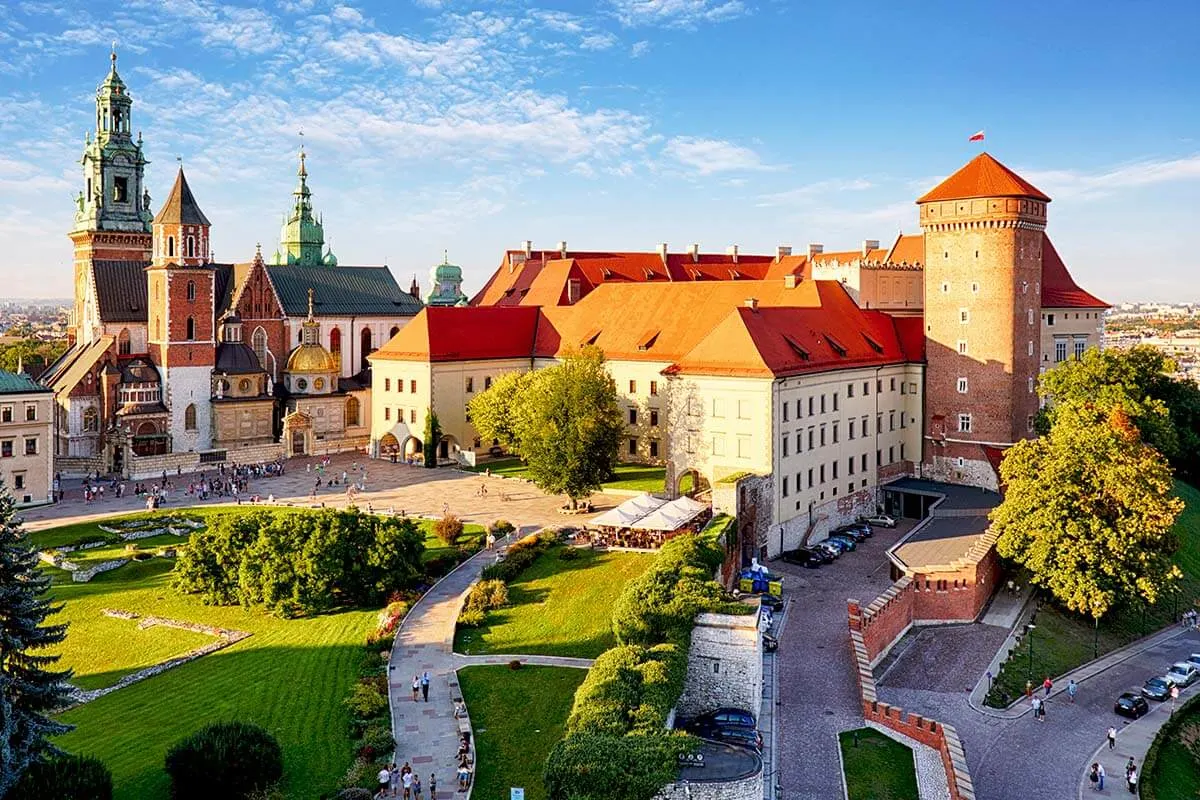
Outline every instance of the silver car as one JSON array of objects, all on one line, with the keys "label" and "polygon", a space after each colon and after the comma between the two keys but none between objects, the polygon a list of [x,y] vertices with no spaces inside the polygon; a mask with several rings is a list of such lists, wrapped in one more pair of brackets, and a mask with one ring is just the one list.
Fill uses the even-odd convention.
[{"label": "silver car", "polygon": [[1185,661],[1173,664],[1166,673],[1165,677],[1174,684],[1183,688],[1190,686],[1200,678],[1200,669],[1194,664]]}]

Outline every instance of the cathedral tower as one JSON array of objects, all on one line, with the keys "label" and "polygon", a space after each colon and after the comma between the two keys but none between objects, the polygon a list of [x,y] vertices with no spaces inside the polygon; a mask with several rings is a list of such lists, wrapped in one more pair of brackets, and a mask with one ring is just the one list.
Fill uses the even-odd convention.
[{"label": "cathedral tower", "polygon": [[153,221],[153,259],[147,270],[148,339],[152,358],[162,371],[168,410],[172,452],[210,449],[212,437],[211,375],[216,353],[215,272],[209,262],[209,221],[200,209],[180,168],[170,194]]},{"label": "cathedral tower", "polygon": [[306,155],[302,147],[299,154],[298,181],[294,194],[293,209],[284,221],[280,237],[280,248],[273,254],[272,263],[276,265],[289,264],[308,266],[324,265],[337,266],[337,259],[324,243],[323,220],[314,215],[311,199],[311,191],[307,184]]},{"label": "cathedral tower", "polygon": [[71,326],[74,335],[82,328],[88,269],[91,260],[148,261],[150,257],[151,229],[150,199],[143,182],[146,163],[140,133],[136,141],[132,137],[132,100],[117,70],[117,57],[113,51],[109,72],[96,94],[95,130],[87,134],[81,163],[83,168],[83,187],[77,196],[74,223],[69,235],[74,245],[75,305]]},{"label": "cathedral tower", "polygon": [[1031,434],[1038,405],[1036,386],[1040,332],[1042,245],[1049,197],[984,152],[917,201],[925,240],[926,407],[924,469],[929,476],[996,489],[998,479],[996,469],[1002,449]]}]

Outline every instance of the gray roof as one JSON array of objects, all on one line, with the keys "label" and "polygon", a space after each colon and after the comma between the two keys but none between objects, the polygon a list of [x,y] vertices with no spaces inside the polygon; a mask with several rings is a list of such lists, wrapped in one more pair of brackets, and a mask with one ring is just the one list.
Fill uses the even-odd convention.
[{"label": "gray roof", "polygon": [[145,270],[149,263],[141,261],[114,261],[98,260],[93,262],[93,274],[101,320],[107,322],[143,322],[147,320],[147,282]]},{"label": "gray roof", "polygon": [[249,346],[242,342],[224,342],[218,346],[214,373],[235,374],[245,374],[258,373],[263,371],[256,354]]},{"label": "gray roof", "polygon": [[309,288],[314,291],[314,316],[370,315],[385,316],[415,316],[423,306],[422,302],[402,290],[387,267],[375,267],[272,265],[266,267],[286,315],[293,318],[303,318],[307,316]]}]

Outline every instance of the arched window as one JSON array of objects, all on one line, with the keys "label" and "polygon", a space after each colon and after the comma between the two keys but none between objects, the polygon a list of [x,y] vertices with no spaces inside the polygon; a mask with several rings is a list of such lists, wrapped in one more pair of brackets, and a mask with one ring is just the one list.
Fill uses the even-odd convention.
[{"label": "arched window", "polygon": [[131,343],[129,330],[126,328],[122,328],[118,335],[118,353],[121,355],[127,355],[131,353]]},{"label": "arched window", "polygon": [[193,236],[189,236],[187,240],[187,256],[191,258],[195,256],[195,239]]},{"label": "arched window", "polygon": [[391,330],[390,328],[389,338],[394,338],[400,329],[399,326],[392,326]]},{"label": "arched window", "polygon": [[369,364],[367,357],[372,350],[372,335],[369,328],[363,328],[360,335],[361,347],[361,361],[360,368],[364,370],[368,368]]},{"label": "arched window", "polygon": [[258,359],[261,368],[267,370],[267,335],[262,327],[257,327],[252,335],[252,347]]},{"label": "arched window", "polygon": [[[187,286],[187,301],[194,301],[196,297],[196,286],[194,281],[188,281]],[[192,250],[191,245],[192,241],[189,237],[189,250]]]},{"label": "arched window", "polygon": [[194,404],[189,404],[185,410],[184,418],[185,429],[191,431],[197,430],[196,408]]},{"label": "arched window", "polygon": [[341,337],[340,328],[335,326],[331,329],[330,336],[330,351],[340,358],[337,359],[340,361],[341,347]]},{"label": "arched window", "polygon": [[359,425],[360,410],[359,401],[352,396],[347,399],[346,406],[346,418],[345,422],[347,426],[355,426]]},{"label": "arched window", "polygon": [[93,406],[89,406],[84,411],[82,416],[83,428],[83,432],[96,432],[98,429],[98,414],[97,409]]},{"label": "arched window", "polygon": [[186,321],[186,340],[190,341],[195,339],[195,319],[189,316]]},{"label": "arched window", "polygon": [[174,257],[175,253],[175,244],[173,236],[168,236],[167,241],[167,257]]}]

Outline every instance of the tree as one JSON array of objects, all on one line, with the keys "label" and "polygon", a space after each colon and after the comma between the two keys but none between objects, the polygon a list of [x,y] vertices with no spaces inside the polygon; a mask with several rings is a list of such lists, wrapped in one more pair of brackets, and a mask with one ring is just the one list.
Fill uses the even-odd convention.
[{"label": "tree", "polygon": [[111,774],[103,762],[93,757],[73,755],[63,755],[31,763],[5,800],[44,800],[49,797],[58,800],[112,800],[113,790]]},{"label": "tree", "polygon": [[517,399],[530,380],[532,373],[508,372],[499,376],[486,391],[476,395],[468,404],[469,419],[483,441],[498,441],[502,447],[511,452],[519,452],[519,445],[514,427],[515,409],[518,405]]},{"label": "tree", "polygon": [[282,750],[276,739],[264,729],[256,725],[239,722],[223,722],[209,725],[171,747],[166,756],[165,769],[171,779],[173,800],[199,800],[218,797],[239,800],[269,787],[278,782],[283,776]]},{"label": "tree", "polygon": [[1003,503],[990,516],[998,535],[996,552],[1029,568],[1034,584],[1045,587],[1070,610],[1099,619],[1117,602],[1137,600],[1153,605],[1182,575],[1170,558],[1178,544],[1171,529],[1184,503],[1171,495],[1173,484],[1170,468],[1161,455],[1142,440],[1139,430],[1120,405],[1108,409],[1073,402],[1055,406],[1053,426],[1045,437],[1019,442],[1007,451],[1000,469],[1007,489]]},{"label": "tree", "polygon": [[22,527],[14,517],[14,499],[0,481],[0,797],[9,791],[32,761],[54,749],[47,739],[72,729],[48,716],[67,703],[69,692],[67,683],[72,671],[53,671],[49,669],[59,659],[58,655],[38,654],[46,648],[61,643],[65,637],[66,625],[46,625],[46,618],[62,609],[45,600],[50,584],[49,576],[37,568],[38,557],[28,544]]},{"label": "tree", "polygon": [[614,381],[605,368],[603,354],[598,348],[588,347],[576,355],[569,356],[560,364],[532,373],[511,402],[514,438],[518,453],[528,465],[530,478],[545,492],[566,494],[572,507],[611,476],[616,465],[619,442],[624,429]]},{"label": "tree", "polygon": [[424,431],[423,454],[425,468],[433,468],[437,466],[437,458],[438,446],[442,437],[442,430],[437,415],[430,407],[427,412]]},{"label": "tree", "polygon": [[446,515],[434,522],[434,530],[436,535],[449,547],[455,547],[459,539],[463,535],[464,527],[462,521],[453,515]]}]

